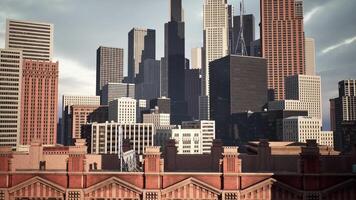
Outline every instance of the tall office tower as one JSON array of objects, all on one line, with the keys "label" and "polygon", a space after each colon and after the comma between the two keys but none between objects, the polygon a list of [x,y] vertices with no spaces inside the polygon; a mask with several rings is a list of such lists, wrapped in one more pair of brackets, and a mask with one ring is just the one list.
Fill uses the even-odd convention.
[{"label": "tall office tower", "polygon": [[19,142],[20,132],[21,104],[22,62],[22,51],[13,49],[0,49],[0,96],[1,94],[0,101],[0,146],[10,146],[16,148]]},{"label": "tall office tower", "polygon": [[200,129],[202,137],[201,139],[202,141],[202,152],[203,154],[207,153],[207,154],[211,153],[211,149],[213,142],[213,141],[215,138],[215,121],[207,120],[204,120],[200,121],[190,121],[182,122],[182,128],[185,129]]},{"label": "tall office tower", "polygon": [[233,7],[232,5],[228,5],[227,11],[228,13],[228,22],[229,38],[229,54],[233,54],[234,42],[234,29],[233,31],[234,25]]},{"label": "tall office tower", "polygon": [[123,98],[116,99],[110,102],[109,103],[109,121],[112,121],[120,123],[136,123],[136,100],[131,98],[121,97]]},{"label": "tall office tower", "polygon": [[161,66],[160,61],[152,59],[146,59],[141,64],[143,67],[139,74],[143,76],[141,77],[141,81],[136,83],[135,94],[136,98],[139,99],[144,99],[148,100],[160,97],[161,95],[161,78],[160,80],[161,72]]},{"label": "tall office tower", "polygon": [[229,33],[229,7],[226,0],[204,0],[203,13],[203,31],[204,45],[203,49],[204,55],[202,73],[202,85],[201,96],[199,101],[200,107],[200,119],[209,119],[209,92],[209,62],[223,57],[229,54],[229,40],[230,42]]},{"label": "tall office tower", "polygon": [[38,22],[7,19],[6,32],[6,48],[14,48],[23,50],[23,59],[35,60],[48,61],[52,60],[53,54],[53,24]]},{"label": "tall office tower", "polygon": [[106,47],[101,46],[97,49],[96,68],[96,95],[100,96],[101,92],[102,89],[104,85],[110,82],[115,83],[121,83],[123,80],[123,70],[124,54],[124,50],[120,48]]},{"label": "tall office tower", "polygon": [[103,105],[108,105],[110,101],[111,101],[117,98],[126,97],[135,98],[135,84],[125,83],[108,83],[103,87],[100,99],[100,104]]},{"label": "tall office tower", "polygon": [[70,133],[71,129],[70,107],[74,105],[86,105],[90,106],[92,105],[96,106],[100,105],[100,96],[92,96],[72,95],[63,95],[62,98],[62,115],[61,132],[57,139],[58,143],[65,145],[70,145],[66,143],[68,138],[72,135],[68,134]]},{"label": "tall office tower", "polygon": [[201,93],[201,86],[200,69],[186,69],[185,72],[185,93],[188,109],[188,115],[190,119],[194,120],[198,120],[199,118],[199,97]]},{"label": "tall office tower", "polygon": [[201,69],[202,67],[202,48],[192,48],[191,53],[191,69]]},{"label": "tall office tower", "polygon": [[260,26],[262,50],[262,56],[267,59],[268,65],[268,78],[269,100],[281,100],[285,98],[284,91],[284,79],[286,77],[298,74],[305,74],[305,59],[304,36],[303,13],[303,0],[286,0],[282,1],[268,0],[260,0],[261,10],[261,21]]},{"label": "tall office tower", "polygon": [[138,74],[139,74],[141,69],[140,65],[144,63],[142,62],[147,59],[155,59],[156,57],[156,34],[155,30],[151,29],[150,29],[133,28],[128,34],[128,80],[130,83],[134,83],[137,81],[136,78]]},{"label": "tall office tower", "polygon": [[269,110],[304,110],[308,111],[308,116],[313,117],[318,119],[322,119],[321,102],[321,80],[320,76],[298,75],[293,75],[295,76],[286,77],[285,82],[285,94],[286,100],[281,100],[269,102]]},{"label": "tall office tower", "polygon": [[315,50],[315,42],[313,38],[305,38],[305,69],[306,75],[315,75],[316,67]]},{"label": "tall office tower", "polygon": [[352,145],[356,143],[356,84],[356,80],[343,80],[338,83],[339,91],[339,96],[336,98],[330,100],[330,109],[331,125],[332,129],[335,133],[335,149],[342,151],[349,151],[352,149]]},{"label": "tall office tower", "polygon": [[23,60],[23,66],[21,100],[21,132],[20,136],[22,145],[29,145],[34,140],[41,139],[42,144],[51,145],[56,144],[57,138],[57,127],[58,95],[58,62],[26,60]]},{"label": "tall office tower", "polygon": [[165,56],[168,72],[168,96],[171,100],[171,124],[179,124],[187,118],[187,105],[185,99],[185,70],[186,61],[185,58],[185,24],[183,20],[182,0],[170,0],[170,9],[171,17],[169,22],[165,24]]},{"label": "tall office tower", "polygon": [[161,86],[160,92],[161,90],[161,96],[168,96],[168,68],[167,59],[164,57],[162,57],[161,59],[160,70],[161,74],[160,78]]},{"label": "tall office tower", "polygon": [[259,39],[256,40],[251,42],[250,45],[250,55],[256,57],[260,57],[262,56],[261,49],[261,40]]},{"label": "tall office tower", "polygon": [[165,97],[161,97],[159,98],[150,100],[149,104],[150,102],[149,108],[152,109],[158,110],[159,113],[163,113],[170,114],[171,112],[170,99]]},{"label": "tall office tower", "polygon": [[333,141],[333,132],[331,131],[321,131],[321,123],[320,119],[310,117],[300,116],[292,116],[294,117],[290,117],[283,119],[283,141],[290,141],[301,142],[306,143],[307,140],[316,140],[319,145],[326,145],[332,147],[334,146]]},{"label": "tall office tower", "polygon": [[[251,53],[251,42],[255,41],[255,18],[253,14],[247,14],[249,15],[244,15],[242,19],[243,19],[243,32],[244,40],[246,45],[247,55],[252,56]],[[234,16],[233,24],[234,22],[233,29],[233,54],[241,54],[241,48],[239,49],[237,48],[236,50],[237,45],[237,41],[240,29],[240,20],[241,22],[240,16]]]},{"label": "tall office tower", "polygon": [[223,58],[211,62],[209,68],[211,77],[210,78],[210,109],[211,119],[216,121],[216,125],[217,129],[216,136],[219,139],[223,139],[226,144],[228,144],[232,141],[228,134],[229,121],[232,114],[237,113],[250,111],[255,112],[262,111],[267,101],[267,83],[266,79],[267,67],[266,59],[259,57],[251,57],[234,55],[230,55]]}]

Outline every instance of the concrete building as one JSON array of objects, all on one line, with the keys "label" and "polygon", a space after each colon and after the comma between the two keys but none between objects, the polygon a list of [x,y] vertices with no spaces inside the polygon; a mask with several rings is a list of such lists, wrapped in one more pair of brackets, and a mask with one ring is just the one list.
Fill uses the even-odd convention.
[{"label": "concrete building", "polygon": [[123,97],[122,98],[116,99],[110,102],[109,103],[109,115],[108,117],[109,121],[112,121],[120,123],[136,123],[136,105],[137,101],[135,99]]},{"label": "concrete building", "polygon": [[153,146],[154,144],[155,129],[153,123],[123,123],[108,122],[104,123],[93,123],[91,126],[91,145],[90,149],[93,154],[118,154],[120,147],[120,138],[122,140],[126,139],[130,140],[130,146],[135,150],[137,154],[142,156],[145,152],[145,148],[149,146]]},{"label": "concrete building", "polygon": [[101,91],[104,85],[105,85],[110,82],[113,83],[120,83],[123,81],[123,77],[124,55],[124,50],[121,48],[107,47],[101,46],[97,49],[96,66],[96,95],[99,96],[101,95]]},{"label": "concrete building", "polygon": [[19,49],[23,51],[23,59],[43,61],[51,61],[53,56],[53,36],[54,28],[53,24],[31,21],[7,19],[6,23],[6,27],[5,44],[6,48],[14,48]]},{"label": "concrete building", "polygon": [[145,99],[149,101],[149,100],[157,98],[161,96],[161,78],[160,80],[161,72],[161,66],[160,61],[153,59],[147,59],[143,61],[142,60],[141,66],[143,66],[140,71],[139,77],[141,77],[136,82],[136,88],[135,95],[137,99]]},{"label": "concrete building", "polygon": [[[243,34],[246,47],[247,55],[252,57],[251,52],[251,42],[255,41],[255,18],[253,14],[248,14],[243,16],[243,26],[244,24],[243,31],[244,29]],[[240,16],[234,16],[233,19],[233,50],[232,54],[237,54],[241,55],[241,47],[237,45],[237,40],[239,35],[240,29]]]},{"label": "concrete building", "polygon": [[193,129],[181,128],[179,125],[178,128],[172,129],[171,130],[171,135],[170,139],[172,139],[176,141],[177,153],[180,154],[202,154],[202,135],[200,129]]},{"label": "concrete building", "polygon": [[315,47],[315,42],[313,38],[305,38],[305,71],[306,75],[310,75],[314,76],[316,72],[316,68]]},{"label": "concrete building", "polygon": [[261,35],[262,57],[267,58],[268,68],[268,78],[269,100],[281,100],[285,99],[284,79],[287,77],[298,74],[305,74],[305,51],[304,34],[303,11],[303,0],[286,0],[281,3],[279,1],[269,0],[260,0],[261,10],[261,24],[260,22]]},{"label": "concrete building", "polygon": [[203,52],[201,47],[197,48],[192,48],[191,53],[191,69],[201,69],[202,67],[202,57],[203,59],[202,54]]},{"label": "concrete building", "polygon": [[39,139],[45,145],[54,145],[57,141],[57,126],[58,118],[57,114],[58,110],[58,78],[59,74],[58,67],[58,62],[25,60],[23,62],[22,84],[21,93],[21,132],[20,136],[22,145],[30,145],[32,140]]},{"label": "concrete building", "polygon": [[356,84],[356,80],[343,80],[338,83],[339,94],[338,98],[330,99],[330,111],[331,125],[332,129],[335,133],[335,149],[342,151],[351,151],[353,144],[356,144]]},{"label": "concrete building", "polygon": [[128,34],[128,79],[129,83],[136,83],[136,77],[140,72],[141,68],[140,65],[147,59],[156,59],[156,33],[154,29],[133,28]]},{"label": "concrete building", "polygon": [[153,110],[153,112],[145,114],[143,114],[143,123],[150,123],[154,124],[155,128],[157,127],[168,126],[170,125],[170,114],[166,113],[162,113],[154,112]]},{"label": "concrete building", "polygon": [[135,84],[125,83],[107,83],[107,84],[103,86],[102,91],[100,98],[100,104],[103,105],[109,105],[109,102],[117,98],[126,97],[135,98]]},{"label": "concrete building", "polygon": [[211,153],[211,148],[215,139],[215,121],[207,120],[203,120],[199,121],[190,121],[182,122],[182,128],[185,129],[200,129],[202,137],[202,151],[200,151],[204,154],[209,153]]},{"label": "concrete building", "polygon": [[1,93],[0,102],[0,146],[10,146],[15,149],[19,143],[20,136],[21,102],[22,71],[22,51],[13,49],[0,49],[0,95]]},{"label": "concrete building", "polygon": [[322,119],[321,100],[321,80],[320,76],[300,75],[296,75],[285,78],[285,94],[286,100],[284,100],[269,102],[269,110],[304,110],[308,111],[308,116],[313,117],[318,119]]},{"label": "concrete building", "polygon": [[267,102],[267,94],[266,67],[267,69],[266,59],[258,57],[254,57],[231,55],[214,61],[210,63],[210,116],[211,120],[215,120],[217,129],[216,136],[218,139],[222,139],[228,143],[232,141],[231,138],[227,137],[227,129],[231,114],[235,113],[251,111],[254,112],[262,111],[264,106]]},{"label": "concrete building", "polygon": [[316,140],[318,144],[333,147],[333,132],[331,131],[321,131],[321,120],[316,118],[301,116],[296,116],[292,117],[289,117],[283,120],[283,140],[286,141],[290,141],[301,142],[305,143],[308,140]]}]

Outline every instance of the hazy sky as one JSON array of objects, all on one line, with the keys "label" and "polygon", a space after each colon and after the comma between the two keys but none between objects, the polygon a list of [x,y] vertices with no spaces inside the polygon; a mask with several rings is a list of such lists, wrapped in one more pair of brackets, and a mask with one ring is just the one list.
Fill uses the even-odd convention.
[{"label": "hazy sky", "polygon": [[[95,53],[99,45],[118,47],[125,49],[125,74],[127,65],[127,34],[133,27],[156,28],[157,54],[157,59],[163,56],[164,38],[164,24],[169,18],[169,0],[0,0],[0,48],[4,48],[5,38],[5,22],[6,18],[16,19],[33,20],[53,23],[55,28],[54,37],[54,54],[55,60],[59,60],[60,68],[60,94],[76,94],[95,95]],[[329,128],[329,104],[328,99],[337,96],[337,81],[344,79],[356,79],[356,17],[355,13],[356,7],[356,0],[304,0],[305,32],[306,36],[314,38],[316,42],[317,56],[317,72],[322,78],[323,113],[324,127]],[[203,0],[184,0],[186,31],[186,56],[190,59],[190,48],[202,46],[202,8]],[[253,13],[256,18],[256,35],[259,35],[258,25],[259,21],[259,0],[245,0],[247,13]],[[229,0],[233,4],[237,15],[238,0]]]}]

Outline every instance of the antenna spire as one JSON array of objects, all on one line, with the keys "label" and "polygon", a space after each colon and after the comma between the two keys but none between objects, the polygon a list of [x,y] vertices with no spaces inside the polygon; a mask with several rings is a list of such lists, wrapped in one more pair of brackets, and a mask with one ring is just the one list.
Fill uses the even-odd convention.
[{"label": "antenna spire", "polygon": [[234,53],[237,54],[239,54],[243,56],[247,56],[248,55],[247,53],[246,44],[244,38],[244,33],[243,35],[244,29],[244,23],[243,18],[245,14],[244,0],[241,0],[240,3],[240,29],[238,35],[238,36]]}]

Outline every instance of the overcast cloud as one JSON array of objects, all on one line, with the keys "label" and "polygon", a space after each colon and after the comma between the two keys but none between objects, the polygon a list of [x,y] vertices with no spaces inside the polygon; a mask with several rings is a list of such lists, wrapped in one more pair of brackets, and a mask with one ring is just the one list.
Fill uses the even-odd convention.
[{"label": "overcast cloud", "polygon": [[[127,33],[134,27],[152,28],[157,30],[157,59],[163,56],[164,40],[164,23],[168,21],[169,9],[169,0],[33,0],[0,0],[0,48],[4,47],[5,37],[4,33],[6,18],[16,19],[33,20],[53,23],[55,27],[54,58],[60,62],[60,94],[78,94],[95,95],[95,52],[99,45],[125,48],[125,74],[127,65]],[[356,79],[356,28],[355,23],[356,17],[354,13],[356,9],[356,0],[305,0],[304,11],[306,36],[314,38],[316,42],[317,58],[317,72],[322,78],[323,111],[324,127],[329,128],[329,106],[328,99],[337,96],[337,81],[344,79]],[[202,46],[202,8],[203,0],[184,0],[186,31],[186,54],[190,59],[190,48]],[[246,12],[255,14],[256,20],[256,35],[259,39],[258,25],[259,21],[259,0],[246,0]],[[235,7],[235,13],[237,13],[238,0],[229,0]]]}]

